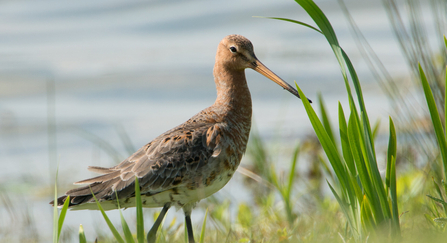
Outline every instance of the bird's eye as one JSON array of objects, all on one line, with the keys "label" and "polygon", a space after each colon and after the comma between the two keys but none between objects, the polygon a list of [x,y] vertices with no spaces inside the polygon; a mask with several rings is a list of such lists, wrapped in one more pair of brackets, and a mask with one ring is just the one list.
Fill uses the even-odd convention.
[{"label": "bird's eye", "polygon": [[237,51],[237,49],[233,46],[232,46],[229,48],[231,52],[236,53]]}]

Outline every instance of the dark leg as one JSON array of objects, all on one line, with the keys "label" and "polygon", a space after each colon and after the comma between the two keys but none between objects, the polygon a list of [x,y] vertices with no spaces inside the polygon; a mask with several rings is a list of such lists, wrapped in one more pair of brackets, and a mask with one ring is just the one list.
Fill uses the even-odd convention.
[{"label": "dark leg", "polygon": [[189,210],[185,211],[185,221],[187,229],[188,237],[188,239],[189,243],[195,243],[195,242],[193,234],[193,230],[190,216],[191,212],[192,211]]},{"label": "dark leg", "polygon": [[156,234],[160,225],[164,218],[167,212],[170,207],[170,203],[166,203],[163,208],[156,220],[154,224],[150,230],[147,235],[147,242],[150,243],[155,243],[156,241]]}]

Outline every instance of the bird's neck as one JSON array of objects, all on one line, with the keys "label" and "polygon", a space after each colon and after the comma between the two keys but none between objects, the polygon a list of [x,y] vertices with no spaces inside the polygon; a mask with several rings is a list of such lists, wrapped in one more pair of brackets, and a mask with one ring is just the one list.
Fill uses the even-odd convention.
[{"label": "bird's neck", "polygon": [[213,71],[216,85],[217,93],[217,98],[213,106],[223,110],[221,111],[232,116],[236,116],[249,122],[251,122],[252,109],[251,96],[247,84],[244,70],[231,70],[220,64],[216,63]]}]

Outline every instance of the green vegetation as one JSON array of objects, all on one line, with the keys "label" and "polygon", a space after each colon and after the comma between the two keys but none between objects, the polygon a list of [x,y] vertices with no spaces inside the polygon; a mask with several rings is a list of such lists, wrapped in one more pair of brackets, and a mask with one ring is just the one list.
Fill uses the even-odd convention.
[{"label": "green vegetation", "polygon": [[[339,62],[344,79],[350,105],[350,116],[347,124],[342,107],[339,103],[339,125],[342,154],[337,150],[337,146],[324,110],[322,109],[325,127],[307,100],[303,98],[303,103],[315,131],[336,175],[338,187],[338,194],[332,185],[328,183],[331,190],[338,202],[348,221],[350,228],[350,234],[344,236],[349,238],[353,237],[356,242],[360,242],[372,235],[374,240],[377,236],[377,229],[388,230],[387,234],[394,238],[400,237],[400,229],[396,190],[396,174],[395,170],[396,152],[396,136],[393,122],[390,117],[390,135],[387,160],[387,168],[385,182],[381,178],[377,163],[374,141],[369,120],[364,102],[360,83],[354,68],[346,53],[339,45],[336,35],[329,22],[321,10],[311,1],[297,1],[307,12],[317,24],[328,41]],[[355,89],[360,110],[358,111],[353,98],[346,70],[346,65]],[[304,98],[304,94],[297,85],[298,91]]]},{"label": "green vegetation", "polygon": [[[390,116],[388,146],[381,150],[375,141],[378,125],[372,128],[364,101],[361,86],[354,67],[349,58],[339,44],[335,33],[328,19],[312,0],[295,0],[312,17],[318,28],[299,21],[282,18],[271,18],[303,25],[319,32],[326,38],[338,61],[345,84],[349,103],[349,112],[345,113],[342,105],[338,103],[338,136],[330,121],[322,97],[319,98],[320,118],[305,97],[305,93],[297,86],[308,116],[318,139],[319,145],[312,136],[303,141],[290,152],[291,162],[285,174],[279,171],[272,159],[268,148],[256,132],[252,133],[248,153],[253,163],[251,168],[242,168],[244,174],[248,176],[245,185],[252,194],[254,205],[238,204],[235,218],[230,210],[230,201],[211,196],[198,206],[206,209],[198,242],[444,242],[446,237],[447,219],[447,143],[445,125],[447,112],[438,107],[444,105],[447,110],[447,103],[440,104],[434,95],[430,83],[425,74],[423,68],[419,66],[420,79],[437,140],[443,174],[436,177],[437,171],[421,171],[416,168],[400,168],[398,164],[400,154],[405,151],[398,143],[399,132]],[[112,233],[108,238],[101,238],[98,242],[145,242],[142,208],[137,179],[136,234],[129,227],[121,212],[122,233],[114,227],[98,202],[99,208]],[[158,233],[156,242],[187,242],[185,231],[182,226],[177,227],[175,219],[166,227],[161,227]],[[67,208],[65,204],[59,216],[56,208],[54,212],[53,242],[58,242]],[[299,159],[304,153],[308,159],[309,167],[307,174],[297,170]],[[96,236],[85,236],[81,225],[79,231],[79,242],[86,242]],[[324,175],[334,199],[323,191],[322,179]],[[379,172],[380,154],[386,154],[383,158],[386,170],[384,176]],[[442,85],[447,90],[447,73]],[[439,163],[427,159],[426,163]],[[447,40],[444,36],[445,47],[447,51]],[[354,87],[355,95],[351,89],[351,83]]]}]

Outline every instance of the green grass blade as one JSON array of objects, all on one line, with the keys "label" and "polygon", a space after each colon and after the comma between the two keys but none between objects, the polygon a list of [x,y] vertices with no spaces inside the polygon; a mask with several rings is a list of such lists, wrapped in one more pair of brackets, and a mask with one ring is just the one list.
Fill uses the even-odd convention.
[{"label": "green grass blade", "polygon": [[369,229],[373,229],[376,224],[376,223],[374,220],[373,213],[371,210],[372,208],[367,197],[364,197],[364,199],[362,202],[361,209],[361,213],[362,217],[361,218],[361,222],[364,228]]},{"label": "green grass blade", "polygon": [[331,123],[328,116],[324,103],[321,93],[318,94],[318,99],[321,113],[321,117],[324,127],[326,130],[329,136],[335,145],[336,142],[334,136],[333,129],[332,131]]},{"label": "green grass blade", "polygon": [[432,200],[441,204],[447,206],[447,202],[445,202],[445,201],[438,198],[436,198],[430,195],[428,195],[426,196],[432,199]]},{"label": "green grass blade", "polygon": [[[335,145],[327,133],[318,117],[309,102],[306,98],[304,94],[301,90],[297,84],[296,86],[299,93],[302,98],[302,102],[316,134],[329,160],[340,183],[340,187],[342,198],[347,204],[354,205],[356,202],[357,195],[351,183],[351,179],[345,164],[342,160]],[[352,215],[348,214],[347,213],[346,217],[351,219]],[[350,226],[355,227],[355,225],[353,224]]]},{"label": "green grass blade", "polygon": [[[311,0],[295,0],[308,14],[312,18],[328,41],[333,51],[340,66],[342,74],[344,78],[347,90],[349,86],[344,60],[343,62],[343,57],[341,49],[339,45],[338,40],[332,26],[327,18],[318,6]],[[350,92],[350,90],[347,91]]]},{"label": "green grass blade", "polygon": [[291,204],[290,197],[294,182],[295,175],[296,171],[296,166],[300,149],[300,146],[296,146],[292,159],[291,167],[290,170],[288,178],[288,182],[286,186],[283,190],[284,191],[283,196],[287,216],[288,220],[290,226],[292,226],[295,219],[295,217],[292,211],[293,210]]},{"label": "green grass blade", "polygon": [[140,191],[139,181],[137,177],[135,177],[135,189],[136,205],[137,225],[137,239],[138,243],[144,243],[145,238],[144,235],[144,224],[142,207],[142,203]]},{"label": "green grass blade", "polygon": [[349,142],[347,124],[344,113],[343,109],[340,102],[338,103],[339,107],[339,128],[340,134],[341,144],[343,155],[344,158],[347,166],[350,172],[351,176],[355,176],[357,174]]},{"label": "green grass blade", "polygon": [[261,18],[266,18],[271,19],[280,20],[294,23],[299,24],[312,29],[322,34],[323,34],[320,30],[310,25],[303,22],[290,19],[286,18],[272,17],[263,17]]},{"label": "green grass blade", "polygon": [[207,208],[205,215],[204,220],[203,222],[201,231],[200,238],[199,242],[202,243],[204,243],[205,234],[206,224],[207,217],[208,213],[208,209]]},{"label": "green grass blade", "polygon": [[380,123],[380,119],[378,119],[373,128],[372,137],[374,142],[376,140],[380,126],[381,122]]},{"label": "green grass blade", "polygon": [[[357,176],[352,176],[351,179],[351,183],[353,186],[359,205],[361,205],[363,198],[363,193],[360,187],[360,184],[357,179],[359,177]],[[353,211],[357,210],[357,205],[353,204]],[[357,214],[357,213],[358,212],[354,213]]]},{"label": "green grass blade", "polygon": [[[443,194],[441,190],[441,188],[436,182],[434,178],[432,176],[432,180],[433,186],[435,189],[440,200],[445,201],[444,198]],[[442,204],[445,213],[447,216],[447,204]],[[442,180],[441,183],[444,187],[445,188],[444,180]]]},{"label": "green grass blade", "polygon": [[[372,137],[371,127],[370,125],[368,116],[366,111],[366,107],[364,103],[364,100],[362,91],[359,79],[357,74],[352,63],[346,53],[342,48],[340,48],[342,53],[342,55],[345,61],[352,78],[352,82],[356,91],[358,101],[359,105],[360,111],[362,114],[363,121],[367,124],[364,128],[368,128],[367,133],[370,138]],[[368,139],[368,141],[373,141],[370,139]]]},{"label": "green grass blade", "polygon": [[436,182],[433,177],[432,179],[433,185],[437,193],[439,198],[443,200],[444,200],[444,198],[440,187]]},{"label": "green grass blade", "polygon": [[313,1],[309,0],[295,0],[305,10],[318,26],[320,30],[307,24],[295,20],[279,18],[273,18],[275,19],[282,20],[303,25],[323,34],[326,38],[330,45],[333,51],[340,66],[341,70],[345,83],[348,94],[350,103],[351,106],[355,107],[355,104],[353,102],[351,91],[348,80],[346,70],[344,59],[345,58],[342,53],[342,49],[340,47],[334,31],[329,21],[321,10]]},{"label": "green grass blade", "polygon": [[333,172],[330,168],[329,164],[326,162],[328,162],[325,157],[321,154],[319,155],[318,156],[318,162],[319,160],[323,167],[323,169],[332,180],[332,181],[336,181],[335,176]]},{"label": "green grass blade", "polygon": [[390,161],[391,165],[390,174],[390,191],[392,210],[392,218],[393,226],[394,230],[392,230],[392,233],[398,236],[400,236],[400,229],[399,218],[397,193],[396,182],[396,169],[395,171],[396,160],[394,156],[391,156],[391,160]]},{"label": "green grass blade", "polygon": [[360,143],[358,142],[360,139],[360,134],[357,121],[356,122],[356,117],[352,112],[349,118],[347,130],[348,130],[348,136],[350,147],[351,152],[355,162],[357,171],[363,188],[368,196],[372,194],[372,184],[365,164],[365,160],[362,152],[361,151]]},{"label": "green grass blade", "polygon": [[[447,194],[447,185],[444,180],[441,180],[441,183],[445,193]],[[445,215],[447,215],[447,206],[445,205],[443,205]],[[444,200],[444,199],[442,196],[441,198]]]},{"label": "green grass blade", "polygon": [[[445,102],[444,106],[445,104],[445,109],[444,113],[445,117],[444,118],[445,124],[444,124],[446,129],[445,134],[446,138],[447,136],[447,67],[446,65],[445,76],[445,96],[444,98]],[[447,47],[447,41],[444,36],[444,38],[446,41],[446,49]]]},{"label": "green grass blade", "polygon": [[372,139],[369,128],[365,128],[365,126],[369,126],[369,123],[364,120],[368,118],[362,113],[362,122],[359,128],[361,138],[357,141],[360,145],[361,151],[363,155],[364,160],[373,189],[369,204],[372,208],[374,213],[375,221],[379,225],[383,220],[391,217],[391,211],[389,205],[387,194],[378,168],[375,156]]},{"label": "green grass blade", "polygon": [[64,221],[68,208],[70,200],[70,196],[67,196],[67,197],[62,208],[58,221],[58,234],[57,239],[59,240],[62,228]]},{"label": "green grass blade", "polygon": [[441,217],[433,219],[434,221],[434,222],[442,224],[446,224],[447,222],[447,218],[445,217]]},{"label": "green grass blade", "polygon": [[105,212],[101,205],[97,199],[92,190],[91,192],[100,211],[109,228],[117,241],[120,243],[124,243],[124,241],[122,237],[121,237],[119,233],[113,225],[108,217]]},{"label": "green grass blade", "polygon": [[121,209],[119,209],[120,216],[121,220],[122,227],[126,241],[128,243],[133,243],[135,242],[133,238],[133,236],[125,219],[123,216]]},{"label": "green grass blade", "polygon": [[79,243],[87,243],[86,238],[82,224],[80,224],[79,231]]},{"label": "green grass blade", "polygon": [[295,170],[300,150],[300,146],[296,146],[295,150],[293,154],[291,166],[289,175],[288,180],[285,197],[290,200],[290,196],[293,186],[294,179],[296,171]]},{"label": "green grass blade", "polygon": [[[282,189],[277,176],[276,173],[270,173],[269,178],[268,178],[270,183],[272,183],[282,194]],[[271,164],[271,168],[270,169],[272,172],[276,171],[275,168],[274,164]]]},{"label": "green grass blade", "polygon": [[361,87],[359,82],[358,77],[352,64],[348,57],[344,51],[339,45],[337,38],[333,29],[328,19],[317,5],[311,0],[296,0],[297,3],[301,5],[318,26],[328,41],[335,54],[340,66],[346,85],[348,92],[350,92],[349,84],[347,78],[345,61],[351,75],[352,80],[355,87],[360,107],[361,112],[363,112],[362,118],[363,116],[362,122],[367,124],[363,126],[365,130],[366,136],[366,141],[370,141],[366,145],[367,152],[369,157],[371,156],[375,159],[374,146],[371,139],[371,130],[362,94]]},{"label": "green grass blade", "polygon": [[[373,139],[369,120],[364,103],[364,101],[360,84],[358,77],[352,64],[346,53],[341,49],[344,59],[346,63],[351,74],[352,81],[356,90],[358,101],[360,107],[361,119],[359,122],[361,121],[361,140],[360,140],[365,158],[366,164],[371,174],[372,181],[374,185],[378,191],[380,200],[383,204],[386,199],[386,194],[382,182],[380,174],[378,169],[377,164]],[[358,115],[356,110],[354,109],[357,120],[359,120]],[[389,211],[385,211],[386,215],[390,215]],[[388,207],[385,208],[389,209]]]},{"label": "green grass blade", "polygon": [[[428,195],[427,196],[433,200],[429,201],[431,202],[432,206],[430,209],[431,212],[434,217],[440,217],[441,215],[438,210],[438,206],[436,202],[436,198],[432,197]],[[445,205],[444,203],[443,205]]]},{"label": "green grass blade", "polygon": [[325,35],[328,40],[330,44],[336,44],[338,47],[338,41],[336,37],[335,33],[331,25],[326,17],[319,7],[312,1],[310,0],[296,0],[296,1],[309,15],[314,21],[317,25],[322,33]]},{"label": "green grass blade", "polygon": [[363,187],[367,197],[372,207],[372,211],[379,221],[383,221],[383,214],[381,210],[380,200],[378,198],[377,192],[374,188],[374,185],[370,174],[367,168],[365,157],[362,151],[361,144],[360,129],[358,126],[357,116],[352,112],[348,124],[348,136],[357,170],[359,174],[359,178]]},{"label": "green grass blade", "polygon": [[433,220],[431,216],[427,214],[424,214],[424,216],[428,222],[432,225],[432,227],[436,228],[436,225]]},{"label": "green grass blade", "polygon": [[354,223],[352,218],[350,215],[348,205],[342,200],[338,194],[328,181],[327,182],[328,186],[329,184],[330,189],[340,206],[340,207],[344,213],[347,218],[349,223],[354,231],[358,229],[357,228]]},{"label": "green grass blade", "polygon": [[447,184],[443,179],[441,182],[444,189],[445,194],[447,195]]},{"label": "green grass blade", "polygon": [[397,147],[396,136],[395,127],[393,121],[391,117],[389,117],[390,135],[388,144],[387,159],[386,179],[387,192],[390,187],[391,167],[392,163],[392,158],[396,159]]},{"label": "green grass blade", "polygon": [[116,199],[120,216],[123,232],[127,243],[134,243],[134,241],[133,236],[127,223],[122,213],[122,209],[121,211],[119,200],[117,191],[115,191]]},{"label": "green grass blade", "polygon": [[420,64],[419,66],[420,77],[424,92],[431,118],[434,128],[438,143],[441,152],[444,169],[444,179],[447,175],[447,144],[445,134],[442,125],[440,117],[437,109],[433,95],[425,74]]},{"label": "green grass blade", "polygon": [[349,183],[347,183],[347,173],[343,163],[342,162],[335,145],[334,144],[327,133],[322,124],[306,97],[297,84],[296,86],[306,111],[309,118],[316,134],[334,170],[342,185],[342,188],[346,189],[349,187]]}]

